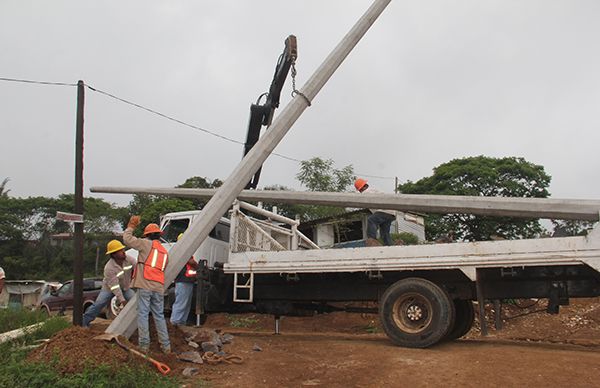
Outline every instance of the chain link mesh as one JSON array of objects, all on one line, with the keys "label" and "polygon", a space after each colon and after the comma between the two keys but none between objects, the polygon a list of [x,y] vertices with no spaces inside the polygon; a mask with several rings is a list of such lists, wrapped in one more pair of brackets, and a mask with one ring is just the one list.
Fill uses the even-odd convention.
[{"label": "chain link mesh", "polygon": [[[281,251],[289,248],[289,237],[282,233],[275,230],[266,230],[255,224],[245,217],[238,215],[237,216],[236,240],[232,252],[261,251]],[[259,228],[272,236],[270,237],[266,236],[258,230]]]}]

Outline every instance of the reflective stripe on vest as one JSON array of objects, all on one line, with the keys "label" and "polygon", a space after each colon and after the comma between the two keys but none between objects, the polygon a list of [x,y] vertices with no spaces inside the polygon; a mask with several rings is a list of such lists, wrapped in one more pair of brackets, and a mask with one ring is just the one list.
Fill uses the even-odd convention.
[{"label": "reflective stripe on vest", "polygon": [[152,281],[158,282],[164,285],[164,271],[166,267],[168,260],[168,255],[166,250],[158,240],[153,240],[152,245],[152,249],[149,254],[144,263],[144,268],[143,275],[145,279]]},{"label": "reflective stripe on vest", "polygon": [[191,277],[189,278],[195,277],[197,272],[196,271],[190,264],[186,264],[186,268],[185,275],[187,277]]}]

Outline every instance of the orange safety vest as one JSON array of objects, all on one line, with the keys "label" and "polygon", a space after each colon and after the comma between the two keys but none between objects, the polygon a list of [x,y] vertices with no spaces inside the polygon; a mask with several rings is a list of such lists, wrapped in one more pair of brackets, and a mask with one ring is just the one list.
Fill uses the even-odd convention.
[{"label": "orange safety vest", "polygon": [[168,262],[168,255],[167,251],[158,240],[153,240],[152,244],[152,248],[149,254],[144,263],[144,268],[143,275],[145,279],[152,281],[158,282],[164,285],[164,273],[166,266]]},{"label": "orange safety vest", "polygon": [[190,264],[186,264],[186,267],[185,276],[191,278],[196,277],[196,271]]}]

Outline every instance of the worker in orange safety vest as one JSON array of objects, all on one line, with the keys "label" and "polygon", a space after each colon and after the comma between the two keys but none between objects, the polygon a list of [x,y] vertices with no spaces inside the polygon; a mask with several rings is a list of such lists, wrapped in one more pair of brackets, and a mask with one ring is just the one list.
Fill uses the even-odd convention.
[{"label": "worker in orange safety vest", "polygon": [[[193,256],[191,256],[183,269],[179,273],[175,279],[175,301],[172,307],[171,317],[170,320],[173,325],[186,325],[191,307],[192,296],[195,282],[196,282],[196,270],[198,266],[198,263]],[[177,239],[179,241],[184,233],[180,233]]]},{"label": "worker in orange safety vest", "polygon": [[138,342],[141,350],[147,352],[150,344],[149,323],[149,314],[152,313],[162,351],[167,354],[171,352],[171,348],[164,313],[164,290],[165,286],[164,273],[168,263],[168,253],[159,240],[162,233],[158,225],[151,223],[146,226],[143,233],[144,238],[138,238],[132,235],[140,222],[140,216],[132,216],[123,235],[123,240],[126,245],[138,251],[138,260],[134,272],[133,287],[138,289]]}]

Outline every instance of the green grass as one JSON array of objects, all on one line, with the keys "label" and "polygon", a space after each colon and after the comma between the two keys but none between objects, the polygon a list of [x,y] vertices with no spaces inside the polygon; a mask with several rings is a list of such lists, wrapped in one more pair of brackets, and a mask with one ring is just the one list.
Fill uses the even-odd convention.
[{"label": "green grass", "polygon": [[0,333],[41,321],[45,322],[40,328],[13,341],[0,344],[0,387],[13,387],[17,388],[54,387],[65,388],[84,387],[88,388],[137,387],[149,388],[160,387],[180,387],[181,383],[178,379],[162,376],[153,371],[144,368],[138,369],[131,368],[126,365],[116,371],[105,365],[96,366],[91,365],[82,372],[73,374],[60,374],[55,367],[58,360],[48,364],[30,362],[26,360],[27,355],[31,350],[28,346],[36,343],[36,340],[48,338],[57,332],[71,326],[70,322],[61,317],[48,318],[36,312],[25,310],[5,310],[0,313]]},{"label": "green grass", "polygon": [[231,315],[228,315],[229,323],[231,327],[240,328],[249,328],[254,326],[259,323],[259,320],[253,315],[240,317]]},{"label": "green grass", "polygon": [[33,311],[26,309],[15,309],[9,308],[7,309],[0,309],[0,333],[6,332],[12,330],[37,323],[45,320],[49,317],[42,312],[37,310]]}]

